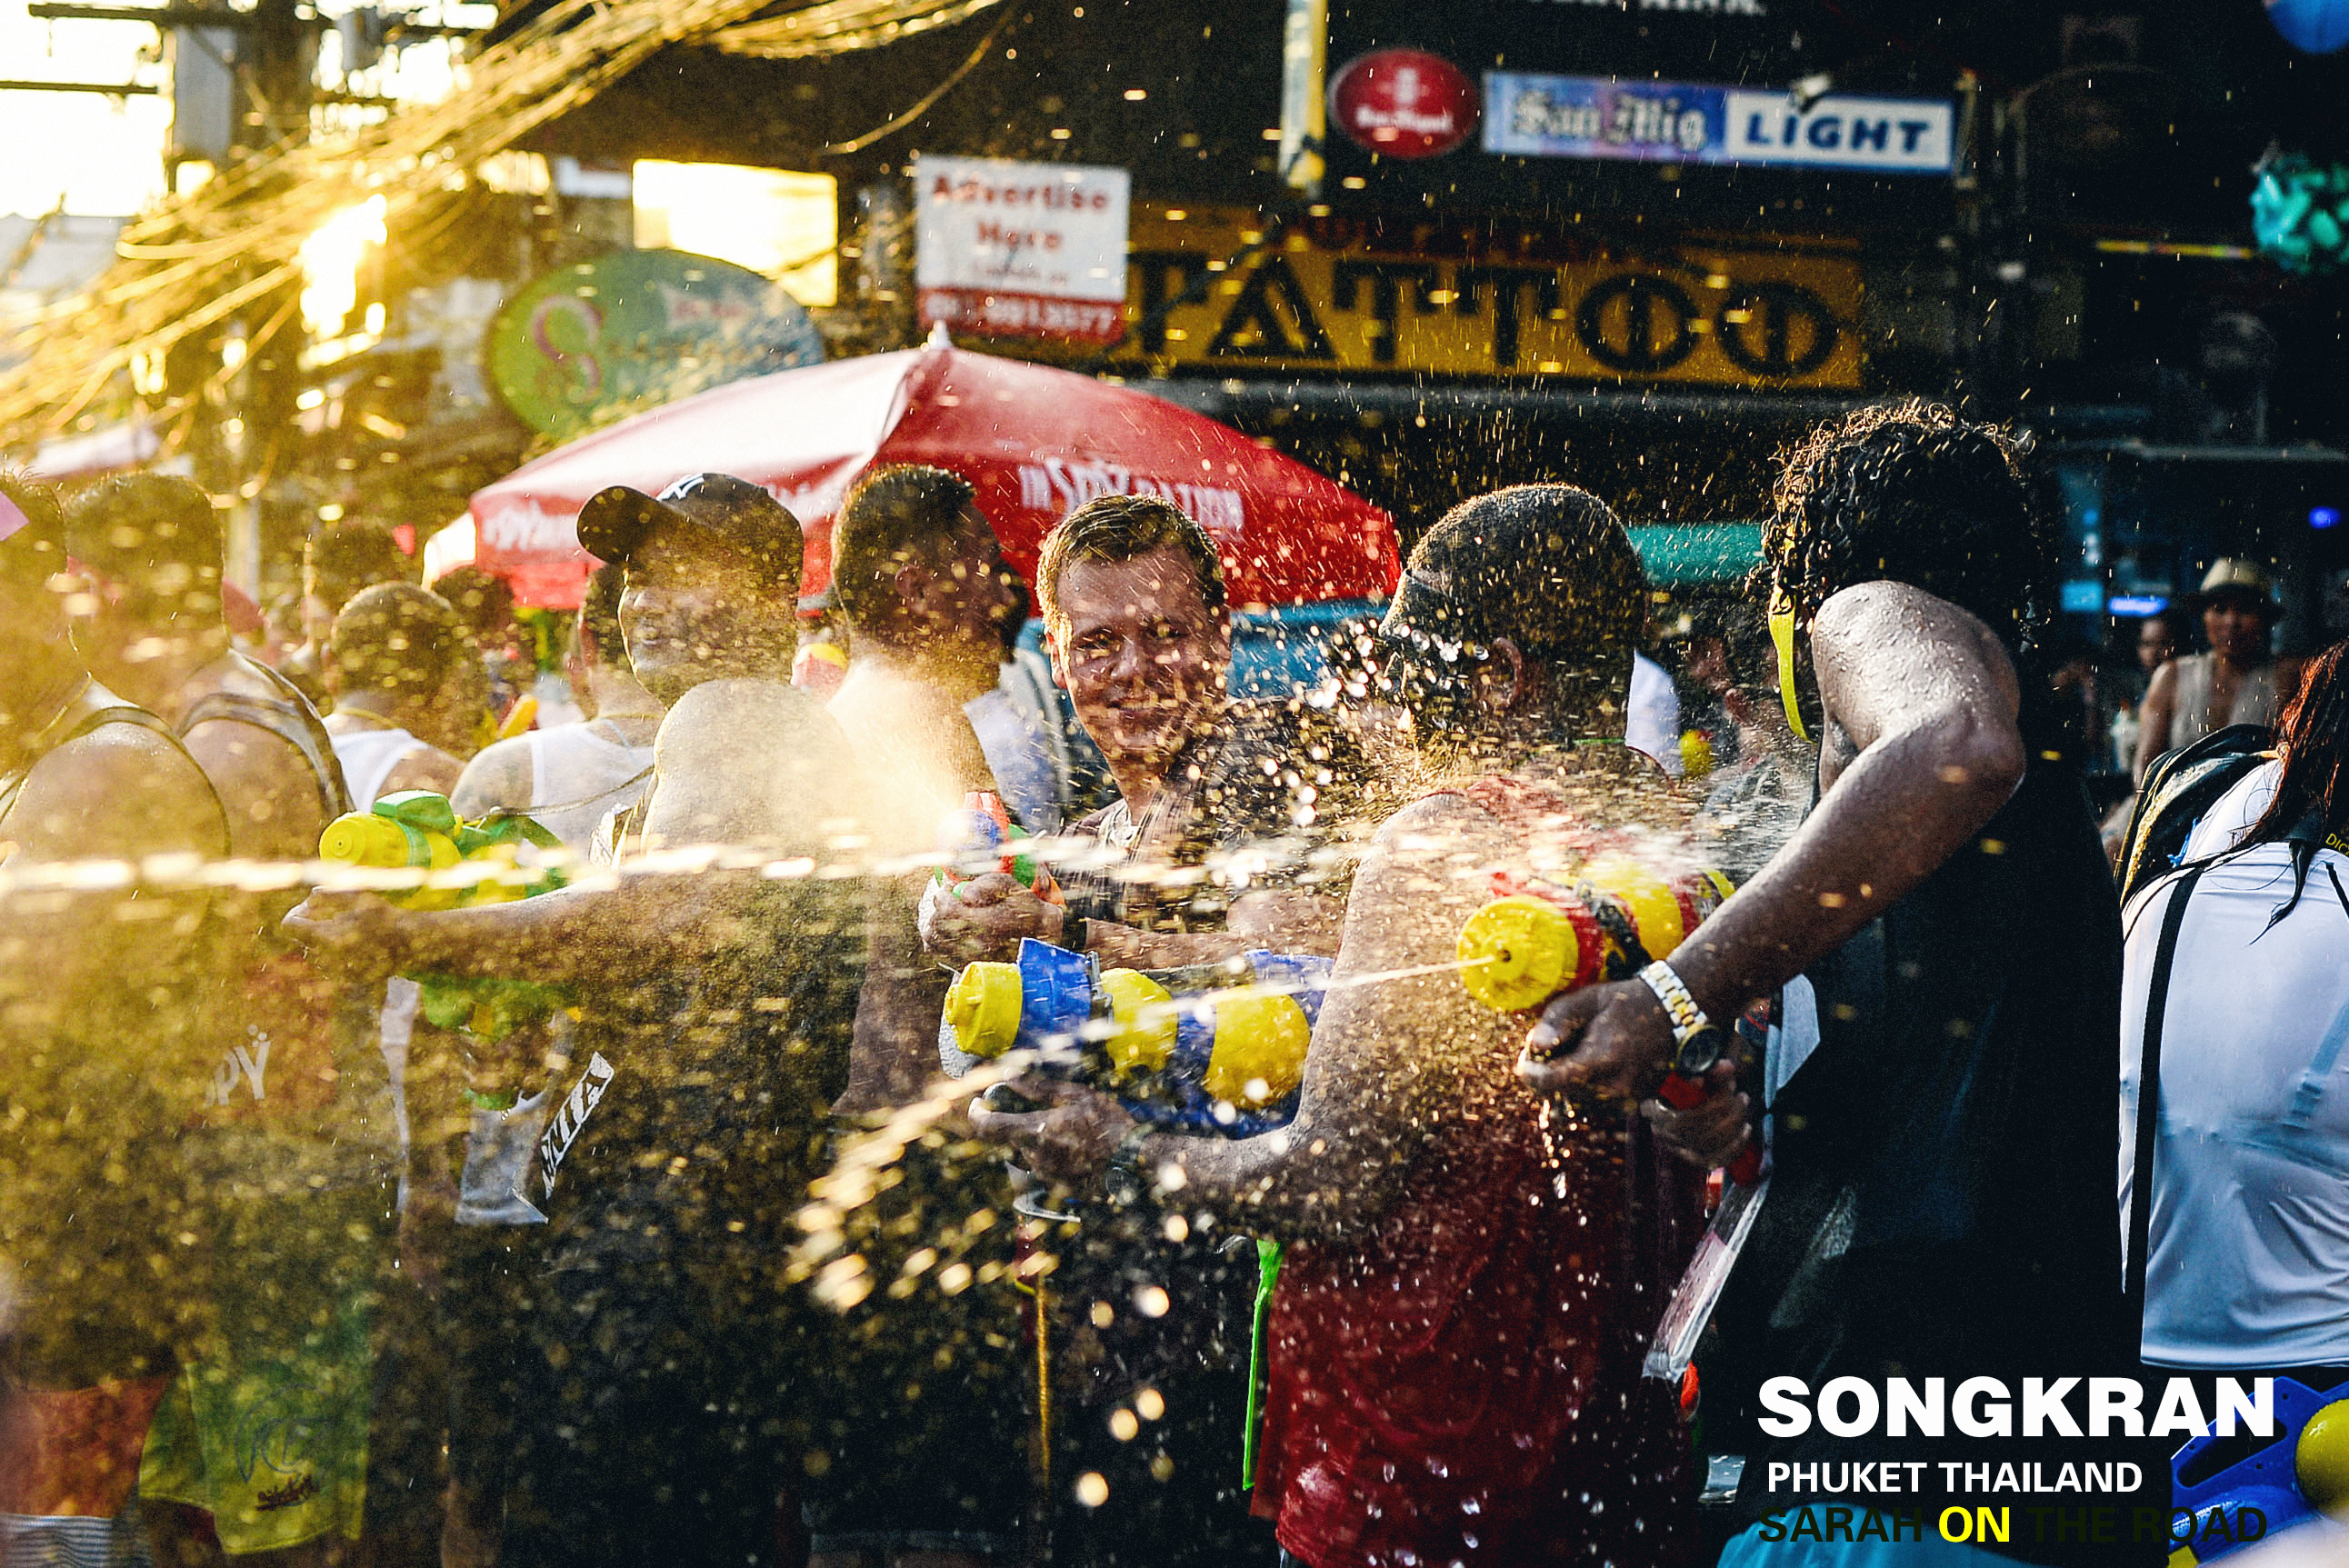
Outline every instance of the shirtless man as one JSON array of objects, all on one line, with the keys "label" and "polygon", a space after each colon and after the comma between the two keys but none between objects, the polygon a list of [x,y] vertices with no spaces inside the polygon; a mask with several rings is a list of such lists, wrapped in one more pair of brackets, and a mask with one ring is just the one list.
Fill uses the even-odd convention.
[{"label": "shirtless man", "polygon": [[502,1564],[736,1563],[771,1554],[778,1492],[800,1467],[805,1320],[777,1283],[777,1257],[798,1234],[793,1217],[818,1167],[830,1106],[844,1089],[865,923],[855,878],[762,874],[767,858],[803,871],[837,862],[860,796],[855,761],[836,722],[789,682],[802,542],[797,521],[757,485],[709,473],[678,481],[657,498],[616,487],[590,500],[578,522],[582,547],[627,571],[619,617],[638,679],[670,709],[656,743],[656,779],[630,848],[712,846],[751,864],[685,875],[628,874],[502,905],[419,914],[360,894],[315,895],[291,923],[317,952],[352,968],[527,978],[579,987],[582,1039],[554,1080],[564,1098],[543,1138],[531,1195],[548,1215],[522,1387]]},{"label": "shirtless man", "polygon": [[1535,1096],[1508,1078],[1517,1035],[1509,1019],[1474,1002],[1451,969],[1462,925],[1488,898],[1492,872],[1576,864],[1606,849],[1654,852],[1613,830],[1675,821],[1666,776],[1623,743],[1634,644],[1647,596],[1639,558],[1614,514],[1585,491],[1550,485],[1515,487],[1463,502],[1422,539],[1380,631],[1390,692],[1409,714],[1413,768],[1426,789],[1381,827],[1351,886],[1336,972],[1309,1042],[1298,1116],[1284,1129],[1244,1140],[1182,1136],[1136,1124],[1113,1099],[1059,1086],[1056,1109],[1018,1116],[976,1111],[1056,1179],[1077,1183],[1120,1164],[1169,1223],[1216,1223],[1286,1243],[1268,1326],[1269,1395],[1254,1503],[1298,1560],[1332,1568],[1404,1563],[1670,1562],[1687,1521],[1672,1504],[1686,1443],[1669,1408],[1639,1398],[1639,1343],[1660,1278],[1627,1260],[1669,1257],[1695,1235],[1695,1173],[1661,1171],[1622,1119],[1543,1130]]},{"label": "shirtless man", "polygon": [[[63,1455],[67,1470],[0,1463],[0,1539],[27,1557],[99,1561],[133,1544],[113,1539],[113,1517],[130,1491],[148,1421],[206,1300],[199,1265],[202,1223],[171,1138],[202,1091],[215,990],[210,965],[217,937],[204,891],[136,884],[78,891],[0,885],[0,1167],[10,1173],[0,1217],[0,1271],[19,1295],[5,1377],[17,1392],[14,1437]],[[158,717],[125,703],[91,676],[72,648],[66,609],[61,518],[45,490],[0,475],[0,879],[82,861],[214,859],[225,851],[228,829],[205,776]]]}]

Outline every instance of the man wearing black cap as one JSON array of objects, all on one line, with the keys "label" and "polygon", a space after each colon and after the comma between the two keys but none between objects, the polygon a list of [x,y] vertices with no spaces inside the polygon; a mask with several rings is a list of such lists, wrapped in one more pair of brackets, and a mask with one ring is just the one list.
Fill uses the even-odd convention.
[{"label": "man wearing black cap", "polygon": [[[207,1295],[196,1276],[203,1217],[173,1143],[178,1129],[199,1103],[208,1071],[215,932],[203,890],[102,878],[96,887],[41,887],[42,872],[68,876],[74,863],[212,859],[225,852],[227,824],[203,773],[155,716],[127,704],[91,677],[68,641],[60,517],[46,490],[0,473],[0,876],[31,882],[0,891],[0,1293],[18,1297],[0,1334],[0,1384],[21,1407],[0,1430],[0,1536],[12,1559],[94,1561],[133,1548],[115,1536],[114,1519],[131,1490],[146,1426]],[[11,1443],[45,1450],[63,1462],[15,1464]]]},{"label": "man wearing black cap", "polygon": [[[585,885],[494,907],[420,915],[359,895],[318,895],[295,922],[304,937],[347,965],[574,984],[585,1016],[567,1059],[549,1064],[555,1105],[526,1194],[547,1214],[540,1303],[519,1355],[516,1453],[501,1562],[509,1564],[771,1562],[779,1493],[800,1462],[804,1326],[779,1284],[795,1213],[819,1165],[829,1107],[843,1088],[864,937],[859,880],[808,875],[858,842],[833,816],[860,796],[845,737],[814,701],[788,684],[802,546],[798,521],[758,486],[706,473],[681,480],[656,498],[616,487],[590,500],[577,525],[584,548],[626,569],[619,618],[639,680],[670,708],[656,741],[656,777],[615,884]],[[744,852],[750,867],[686,876],[628,874],[636,851],[694,846]]]}]

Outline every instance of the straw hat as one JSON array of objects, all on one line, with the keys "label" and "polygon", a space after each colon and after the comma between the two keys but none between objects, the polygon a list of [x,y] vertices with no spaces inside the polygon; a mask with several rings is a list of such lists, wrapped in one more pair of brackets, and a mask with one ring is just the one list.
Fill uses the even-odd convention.
[{"label": "straw hat", "polygon": [[2213,562],[2202,581],[2197,597],[2205,603],[2220,597],[2251,597],[2270,605],[2274,602],[2273,580],[2268,570],[2257,562],[2246,558],[2222,557]]}]

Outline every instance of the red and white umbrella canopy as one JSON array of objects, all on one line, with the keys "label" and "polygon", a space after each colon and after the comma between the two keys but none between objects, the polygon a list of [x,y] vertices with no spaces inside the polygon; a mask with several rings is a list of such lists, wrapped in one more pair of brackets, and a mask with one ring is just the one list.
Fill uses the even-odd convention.
[{"label": "red and white umbrella canopy", "polygon": [[817,593],[829,583],[831,520],[851,482],[870,465],[928,463],[968,478],[1015,568],[1030,575],[1043,536],[1074,507],[1103,492],[1163,494],[1200,522],[1218,543],[1235,605],[1278,605],[1385,596],[1398,575],[1397,535],[1389,514],[1336,483],[1223,425],[1150,396],[1068,372],[936,346],[809,366],[733,383],[648,412],[570,443],[474,494],[470,508],[476,562],[512,580],[525,603],[574,604],[590,562],[573,534],[577,510],[600,489],[620,483],[653,492],[695,471],[729,472],[765,486],[799,517],[808,534],[802,593]]}]

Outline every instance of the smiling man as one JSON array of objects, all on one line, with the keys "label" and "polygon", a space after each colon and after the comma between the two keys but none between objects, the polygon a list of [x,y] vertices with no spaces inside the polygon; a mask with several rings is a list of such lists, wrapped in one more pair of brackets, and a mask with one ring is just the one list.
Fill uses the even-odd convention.
[{"label": "smiling man", "polygon": [[[1333,954],[1344,889],[1324,854],[1365,771],[1356,747],[1336,721],[1300,700],[1236,702],[1227,696],[1232,635],[1222,568],[1206,531],[1168,500],[1112,494],[1081,506],[1045,540],[1035,579],[1056,675],[1106,760],[1121,798],[1075,826],[1112,858],[1106,871],[1064,872],[1065,909],[1044,903],[999,874],[975,880],[929,929],[931,949],[954,958],[1012,957],[1028,936],[1096,954],[1105,966],[1162,967],[1221,959],[1254,948]],[[1243,849],[1264,868],[1236,875],[1230,858]]]},{"label": "smiling man", "polygon": [[[1067,907],[1045,903],[1001,874],[969,882],[928,928],[931,950],[959,958],[1013,956],[1022,937],[1094,954],[1104,966],[1161,968],[1218,960],[1256,948],[1328,954],[1335,951],[1347,875],[1331,851],[1363,770],[1356,748],[1333,718],[1300,701],[1234,702],[1226,694],[1232,637],[1222,567],[1206,531],[1168,500],[1104,495],[1076,510],[1044,542],[1034,580],[1058,676],[1106,759],[1121,796],[1071,830],[1098,847],[1091,865],[1057,864]],[[1063,1248],[1054,1297],[1071,1315],[1051,1330],[1086,1373],[1054,1471],[1103,1475],[1110,1501],[1092,1509],[1055,1497],[1053,1552],[1075,1561],[1216,1564],[1270,1557],[1269,1532],[1247,1520],[1237,1487],[1255,1258],[1225,1255],[1222,1233],[1171,1233],[1104,1214]],[[1147,1388],[1164,1403],[1145,1440],[1116,1441],[1108,1412]],[[1136,1294],[1156,1287],[1175,1305],[1155,1319],[1135,1311]]]}]

